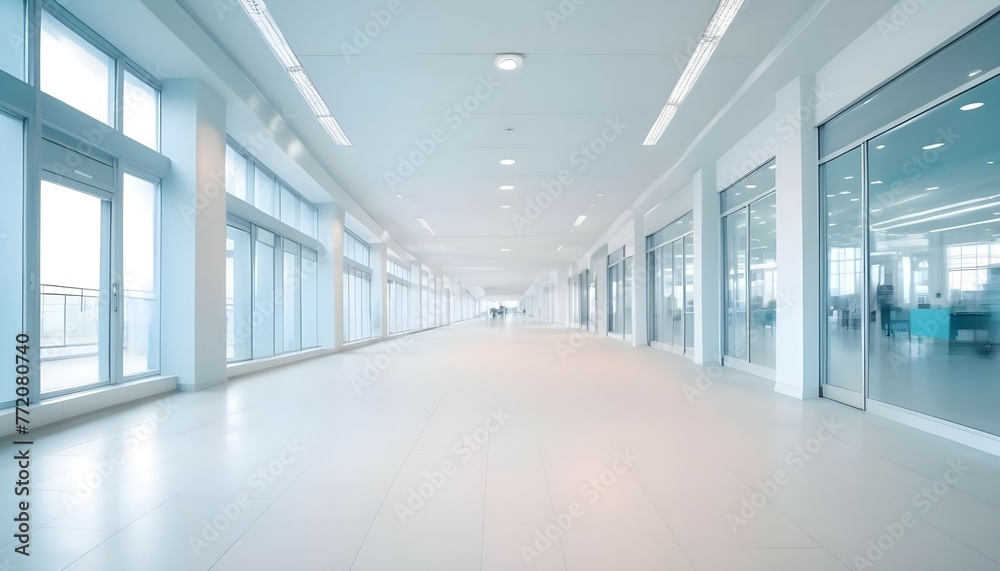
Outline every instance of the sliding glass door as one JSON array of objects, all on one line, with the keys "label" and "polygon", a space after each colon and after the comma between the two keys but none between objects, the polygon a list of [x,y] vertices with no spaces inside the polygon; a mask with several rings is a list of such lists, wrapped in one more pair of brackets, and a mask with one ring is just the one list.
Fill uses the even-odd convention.
[{"label": "sliding glass door", "polygon": [[694,238],[691,232],[693,225],[693,214],[688,214],[646,238],[647,254],[647,287],[648,293],[647,316],[647,332],[650,346],[679,353],[688,353],[693,347],[694,270],[693,265]]}]

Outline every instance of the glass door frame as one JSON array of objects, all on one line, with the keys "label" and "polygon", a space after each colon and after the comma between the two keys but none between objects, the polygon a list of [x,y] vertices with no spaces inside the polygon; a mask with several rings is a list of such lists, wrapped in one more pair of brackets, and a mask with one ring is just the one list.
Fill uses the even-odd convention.
[{"label": "glass door frame", "polygon": [[[106,321],[106,325],[101,325],[101,316],[98,322],[98,359],[107,359],[108,378],[86,384],[42,393],[41,350],[39,346],[38,372],[34,380],[33,394],[38,395],[38,401],[47,400],[100,387],[120,384],[122,380],[123,336],[123,307],[124,297],[121,290],[122,260],[122,251],[114,245],[120,243],[122,228],[120,193],[88,184],[60,174],[53,168],[39,167],[37,194],[38,247],[34,254],[39,286],[33,290],[34,310],[38,313],[35,331],[39,332],[39,343],[41,338],[41,274],[41,184],[48,182],[98,199],[102,201],[101,242],[101,284],[98,298],[100,313]],[[119,189],[124,175],[119,169],[115,169],[115,180]],[[105,349],[100,348],[102,341],[108,345]],[[67,152],[77,152],[67,148]]]},{"label": "glass door frame", "polygon": [[[680,344],[670,344],[654,340],[657,324],[651,312],[655,306],[656,296],[660,294],[655,286],[656,275],[662,272],[662,267],[649,263],[650,255],[655,256],[658,251],[671,247],[671,253],[670,262],[672,266],[674,262],[673,250],[679,243],[683,257],[685,254],[686,240],[690,238],[693,244],[694,231],[690,230],[669,241],[647,249],[645,253],[647,262],[647,319],[647,340],[650,347],[669,352],[693,357],[694,349],[685,347],[685,340],[689,328],[693,330],[694,322],[688,323],[686,308],[689,300],[686,279],[687,260],[685,256],[682,266],[686,274],[681,276],[684,298],[681,305],[682,309],[683,333]],[[656,266],[654,271],[649,270],[652,266]],[[676,283],[671,285],[676,288]]]},{"label": "glass door frame", "polygon": [[[755,196],[753,199],[722,212],[720,216],[720,222],[722,245],[722,291],[723,311],[721,317],[721,329],[723,341],[722,354],[722,366],[735,368],[772,381],[776,380],[776,370],[753,362],[749,337],[752,330],[752,314],[750,310],[751,293],[750,288],[750,250],[751,246],[750,223],[750,210],[753,205],[768,199],[776,195],[776,187]],[[741,211],[745,212],[747,222],[744,231],[747,246],[746,259],[746,275],[744,291],[746,302],[744,321],[746,340],[746,349],[747,359],[742,359],[727,355],[726,342],[728,338],[728,326],[727,321],[728,309],[728,290],[727,265],[728,257],[726,223],[727,217]]]},{"label": "glass door frame", "polygon": [[816,187],[819,194],[819,204],[817,226],[820,230],[820,287],[821,301],[819,305],[820,321],[823,325],[820,329],[819,342],[820,367],[819,382],[820,397],[830,399],[861,410],[867,410],[869,376],[871,311],[870,286],[871,273],[870,242],[870,220],[868,150],[868,139],[859,145],[840,150],[835,154],[817,159],[817,177],[821,176],[821,167],[859,148],[862,156],[862,189],[861,196],[862,224],[861,265],[862,276],[861,309],[861,342],[862,352],[861,389],[860,393],[846,388],[829,384],[829,334],[827,298],[829,294],[830,262],[827,238],[828,232],[828,199],[820,183]]}]

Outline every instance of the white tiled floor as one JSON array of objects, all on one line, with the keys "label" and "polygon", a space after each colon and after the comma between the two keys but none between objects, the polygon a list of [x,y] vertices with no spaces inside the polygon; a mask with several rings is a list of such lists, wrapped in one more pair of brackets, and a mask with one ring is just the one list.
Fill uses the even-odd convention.
[{"label": "white tiled floor", "polygon": [[[201,393],[170,395],[171,414],[152,422],[155,401],[122,407],[35,431],[32,558],[14,557],[9,542],[1,554],[19,570],[126,571],[348,570],[513,571],[520,569],[585,571],[706,570],[1000,570],[1000,459],[825,400],[801,402],[777,394],[764,382],[730,370],[702,394],[689,397],[699,369],[683,357],[592,336],[571,353],[571,331],[517,319],[470,322],[417,335],[397,359],[378,358],[383,371],[358,394],[349,380],[384,353],[382,344],[254,375]],[[968,473],[926,502],[913,498],[945,476],[950,460],[970,467]],[[14,482],[12,448],[3,446],[0,481]],[[824,418],[843,425],[831,441],[817,441]],[[493,408],[510,417],[492,433],[482,429]],[[896,539],[887,533],[909,512],[916,522]],[[8,493],[0,511],[9,523],[14,497]],[[615,460],[617,452],[635,457],[630,470]],[[760,487],[771,488],[767,498],[753,495]],[[870,551],[874,567],[862,566]]]}]

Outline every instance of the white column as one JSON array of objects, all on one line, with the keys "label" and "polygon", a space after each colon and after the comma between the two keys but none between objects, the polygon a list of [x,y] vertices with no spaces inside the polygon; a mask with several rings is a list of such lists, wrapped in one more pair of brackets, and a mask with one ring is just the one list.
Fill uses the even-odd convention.
[{"label": "white column", "polygon": [[344,235],[346,212],[337,204],[331,203],[319,206],[319,235],[324,247],[318,272],[319,282],[319,332],[321,346],[336,349],[343,348],[344,331],[343,298],[344,294],[343,277],[343,258]]},{"label": "white column", "polygon": [[648,346],[647,329],[647,283],[646,235],[643,215],[636,215],[634,222],[634,243],[632,301],[633,315],[632,319],[633,331],[633,341],[635,346]]},{"label": "white column", "polygon": [[818,174],[815,126],[809,100],[813,93],[814,80],[810,75],[795,79],[776,94],[777,114],[795,119],[804,117],[801,127],[791,136],[780,140],[777,155],[777,237],[778,296],[776,324],[777,365],[775,391],[798,398],[819,397],[820,269],[818,215]]},{"label": "white column", "polygon": [[721,282],[722,278],[721,229],[718,192],[716,186],[716,165],[708,165],[696,172],[693,180],[695,272],[694,278],[695,316],[695,342],[694,361],[701,365],[721,365],[722,351],[721,310],[723,304]]},{"label": "white column", "polygon": [[225,181],[226,101],[198,79],[177,79],[164,82],[161,102],[164,118],[162,133],[163,153],[172,159],[171,169],[161,184],[161,219],[163,239],[161,243],[162,339],[162,373],[178,376],[178,390],[194,391],[220,384],[228,379],[226,365],[226,204]]}]

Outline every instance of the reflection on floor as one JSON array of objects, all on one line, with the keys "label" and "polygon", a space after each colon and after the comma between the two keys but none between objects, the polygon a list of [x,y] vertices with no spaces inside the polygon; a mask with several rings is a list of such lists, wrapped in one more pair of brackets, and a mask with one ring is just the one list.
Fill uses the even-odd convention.
[{"label": "reflection on floor", "polygon": [[[681,356],[519,319],[477,321],[415,335],[406,346],[391,342],[276,369],[195,394],[173,394],[164,406],[154,401],[104,412],[33,432],[32,557],[14,559],[18,570],[124,571],[365,570],[593,570],[844,571],[870,560],[877,570],[1000,570],[1000,459],[827,400],[798,401],[775,393],[769,385],[734,371],[703,370]],[[0,480],[14,482],[14,465],[0,462]],[[0,453],[9,459],[15,451],[6,445]]]}]

